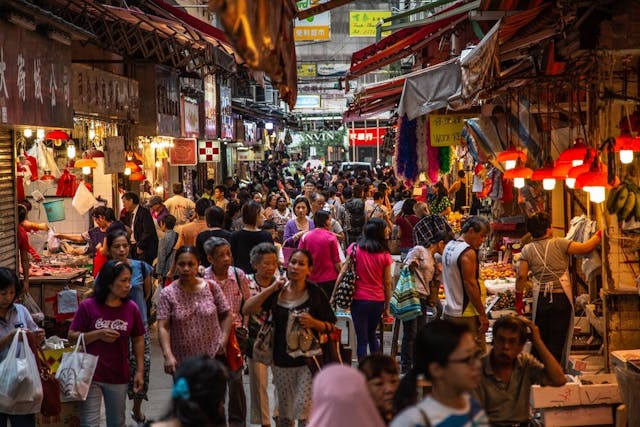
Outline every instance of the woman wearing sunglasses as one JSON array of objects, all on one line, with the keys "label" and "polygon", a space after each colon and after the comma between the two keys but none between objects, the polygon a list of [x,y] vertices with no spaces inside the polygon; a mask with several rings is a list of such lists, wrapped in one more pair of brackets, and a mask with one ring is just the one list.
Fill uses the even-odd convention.
[{"label": "woman wearing sunglasses", "polygon": [[[397,411],[404,409],[391,423],[391,427],[414,427],[463,426],[486,427],[490,425],[486,414],[479,403],[468,394],[479,385],[481,378],[481,359],[483,355],[474,340],[474,336],[466,325],[457,324],[447,320],[436,320],[424,326],[418,333],[415,344],[415,364],[402,379],[395,400]],[[432,393],[418,402],[417,383],[418,376],[423,376],[432,382]]]}]

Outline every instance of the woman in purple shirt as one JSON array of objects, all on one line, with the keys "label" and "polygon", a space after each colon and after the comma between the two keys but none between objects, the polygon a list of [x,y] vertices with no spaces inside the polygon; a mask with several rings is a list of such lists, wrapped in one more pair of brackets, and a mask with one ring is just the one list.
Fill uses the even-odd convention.
[{"label": "woman in purple shirt", "polygon": [[285,226],[283,239],[283,245],[297,247],[300,239],[305,233],[314,228],[314,223],[307,216],[310,211],[310,205],[308,200],[304,196],[299,196],[294,200],[293,207],[295,217],[287,222]]},{"label": "woman in purple shirt", "polygon": [[129,340],[131,339],[137,367],[134,377],[134,392],[142,391],[144,384],[144,337],[145,329],[140,312],[135,302],[128,299],[131,289],[131,268],[127,263],[111,260],[106,263],[95,283],[94,295],[81,303],[70,326],[68,338],[75,342],[83,333],[87,352],[99,357],[91,386],[86,400],[80,404],[81,427],[99,426],[101,400],[104,396],[107,427],[123,427],[125,423],[126,400],[129,377]]}]

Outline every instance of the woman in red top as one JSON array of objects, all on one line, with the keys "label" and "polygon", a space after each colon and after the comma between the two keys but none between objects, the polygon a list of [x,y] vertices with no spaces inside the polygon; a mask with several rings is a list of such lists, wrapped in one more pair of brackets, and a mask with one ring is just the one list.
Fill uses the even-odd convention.
[{"label": "woman in red top", "polygon": [[400,215],[396,218],[395,223],[398,227],[400,242],[400,252],[402,260],[404,260],[409,250],[415,246],[413,235],[413,229],[420,219],[414,214],[414,206],[417,202],[413,199],[406,199],[402,206]]}]

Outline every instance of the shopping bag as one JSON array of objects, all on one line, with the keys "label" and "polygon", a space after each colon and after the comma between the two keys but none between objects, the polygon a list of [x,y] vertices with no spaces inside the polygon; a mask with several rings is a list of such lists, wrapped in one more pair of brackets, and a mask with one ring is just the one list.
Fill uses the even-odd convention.
[{"label": "shopping bag", "polygon": [[55,377],[44,353],[39,344],[40,339],[35,333],[28,334],[30,348],[34,354],[36,361],[43,391],[43,397],[40,412],[43,416],[48,417],[58,416],[61,412],[61,402],[60,383]]},{"label": "shopping bag", "polygon": [[25,330],[20,329],[15,334],[6,356],[0,364],[0,413],[19,415],[31,414],[39,412],[43,398],[43,392],[37,363],[34,355],[28,344],[27,334]]},{"label": "shopping bag", "polygon": [[271,365],[273,361],[274,336],[274,329],[271,317],[262,324],[253,345],[253,360],[266,365]]},{"label": "shopping bag", "polygon": [[355,284],[357,279],[356,270],[356,263],[355,259],[356,255],[356,245],[353,245],[353,251],[347,259],[348,267],[342,276],[335,290],[333,299],[337,307],[345,310],[349,310],[352,302],[355,289]]},{"label": "shopping bag", "polygon": [[[283,261],[283,265],[285,269],[287,268],[289,260],[293,252],[297,250],[297,244],[296,246],[292,239],[287,239],[283,244],[281,248]],[[293,246],[288,246],[288,245],[292,245]]]},{"label": "shopping bag", "polygon": [[[73,352],[69,353],[64,353],[59,367],[56,373],[56,378],[60,381],[63,400],[79,400],[83,401],[86,399],[98,361],[98,356],[93,355],[86,353],[84,334],[80,334]],[[82,345],[82,351],[80,351],[80,345]]]},{"label": "shopping bag", "polygon": [[83,215],[89,211],[93,207],[98,203],[96,199],[84,183],[80,183],[78,186],[74,196],[72,200],[72,205],[80,215]]},{"label": "shopping bag", "polygon": [[22,303],[27,309],[36,323],[40,323],[44,320],[45,316],[41,309],[36,302],[29,292],[25,292],[22,297]]},{"label": "shopping bag", "polygon": [[414,319],[422,314],[422,308],[414,277],[409,267],[404,267],[401,271],[399,278],[390,300],[390,309],[393,316],[402,321],[406,321]]}]

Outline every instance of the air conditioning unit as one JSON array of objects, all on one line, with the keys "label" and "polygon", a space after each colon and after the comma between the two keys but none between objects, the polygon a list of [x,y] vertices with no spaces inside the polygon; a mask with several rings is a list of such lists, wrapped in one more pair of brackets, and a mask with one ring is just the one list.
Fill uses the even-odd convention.
[{"label": "air conditioning unit", "polygon": [[265,101],[265,90],[263,87],[259,86],[253,86],[253,95],[254,102],[260,103],[264,103]]}]

